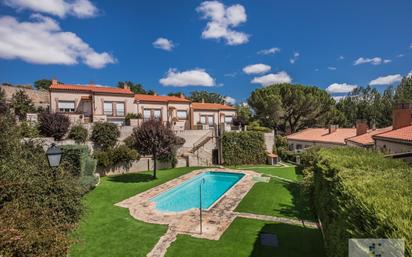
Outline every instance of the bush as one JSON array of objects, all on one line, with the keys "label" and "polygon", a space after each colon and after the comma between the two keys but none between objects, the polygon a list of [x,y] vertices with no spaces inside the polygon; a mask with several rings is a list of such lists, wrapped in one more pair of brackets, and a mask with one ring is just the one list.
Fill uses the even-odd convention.
[{"label": "bush", "polygon": [[20,121],[25,120],[26,120],[26,117],[27,113],[35,111],[35,109],[31,99],[30,98],[26,93],[24,90],[20,90],[13,94],[11,101],[11,106],[14,110],[14,114],[18,116]]},{"label": "bush", "polygon": [[87,141],[88,135],[88,130],[81,125],[79,124],[72,127],[68,136],[68,138],[72,139],[77,143],[84,143]]},{"label": "bush", "polygon": [[249,131],[253,131],[267,133],[272,132],[272,130],[266,127],[262,127],[259,122],[255,121],[252,122],[251,121],[247,127],[248,132]]},{"label": "bush", "polygon": [[61,146],[62,152],[63,150],[61,166],[68,171],[77,178],[78,178],[84,190],[83,192],[87,192],[91,190],[97,183],[97,178],[93,176],[96,170],[97,161],[89,157],[89,148],[85,145],[66,145]]},{"label": "bush", "polygon": [[263,133],[259,132],[249,131],[243,132],[225,132],[222,139],[223,153],[223,157],[225,165],[257,164],[261,164],[266,162],[266,153],[264,140]]},{"label": "bush", "polygon": [[34,138],[39,137],[39,132],[37,128],[33,125],[28,122],[21,122],[19,127],[21,136],[24,138]]},{"label": "bush", "polygon": [[402,238],[406,240],[405,246],[407,251],[406,256],[412,256],[412,221],[411,217],[412,209],[411,199],[412,191],[412,169],[403,162],[391,159],[386,159],[383,155],[358,148],[353,148],[321,149],[313,153],[312,161],[306,162],[307,166],[304,173],[306,178],[313,183],[311,191],[314,207],[322,223],[324,232],[326,249],[328,256],[341,257],[348,255],[348,238]]},{"label": "bush", "polygon": [[143,118],[141,113],[135,114],[137,113],[127,113],[126,118],[125,116],[125,121],[127,125],[130,125],[130,119],[141,119]]},{"label": "bush", "polygon": [[70,122],[69,118],[65,115],[57,113],[43,113],[39,115],[39,130],[41,135],[48,137],[52,137],[56,140],[61,140],[68,131],[69,125],[70,127]]},{"label": "bush", "polygon": [[132,161],[138,160],[141,158],[140,157],[137,151],[129,148],[128,146],[124,145],[120,145],[118,146],[113,148],[109,148],[95,153],[95,157],[97,161],[98,166],[103,167],[108,167],[117,165],[121,164],[122,165],[128,166],[130,165]]},{"label": "bush", "polygon": [[42,148],[29,144],[22,143],[21,136],[19,130],[13,122],[4,116],[0,116],[0,206],[0,256],[68,256],[68,248],[72,241],[69,236],[79,220],[83,212],[83,207],[81,199],[82,190],[77,179],[61,167],[54,169],[49,168],[46,156]]},{"label": "bush", "polygon": [[114,147],[116,145],[118,137],[120,136],[120,132],[119,129],[116,124],[105,122],[99,122],[94,124],[91,139],[97,146],[106,149],[110,147]]}]

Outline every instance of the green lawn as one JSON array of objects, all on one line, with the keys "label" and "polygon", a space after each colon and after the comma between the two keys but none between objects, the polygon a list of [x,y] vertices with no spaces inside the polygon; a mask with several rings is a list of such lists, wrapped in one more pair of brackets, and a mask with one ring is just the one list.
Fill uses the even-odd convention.
[{"label": "green lawn", "polygon": [[70,256],[85,256],[90,257],[97,256],[101,257],[106,256],[145,256],[151,250],[158,240],[167,230],[167,226],[163,225],[148,224],[137,220],[130,216],[128,209],[114,206],[114,204],[129,197],[191,171],[197,168],[176,168],[178,169],[162,170],[158,172],[158,179],[152,181],[150,172],[135,174],[130,174],[113,177],[104,177],[98,187],[85,196],[84,200],[88,210],[78,229],[74,234],[75,239],[80,241],[71,247]]},{"label": "green lawn", "polygon": [[299,168],[298,168],[294,166],[282,167],[278,167],[267,165],[249,166],[243,165],[245,166],[234,166],[231,168],[240,169],[246,169],[255,171],[259,173],[272,175],[280,177],[294,181],[299,181],[302,177]]},{"label": "green lawn", "polygon": [[295,183],[284,182],[271,178],[270,183],[257,182],[241,202],[236,209],[236,211],[243,212],[252,213],[275,216],[294,218],[309,220],[314,220],[313,216],[312,216],[307,204],[300,195],[299,189],[299,185]]},{"label": "green lawn", "polygon": [[[227,257],[231,256],[242,257],[304,257],[324,257],[323,244],[320,231],[316,229],[305,228],[300,226],[267,222],[249,219],[237,218],[225,232],[219,241],[199,239],[184,235],[178,235],[177,239],[168,250],[166,256],[169,257],[221,257]],[[275,248],[266,246],[261,246],[258,236],[260,232],[273,233],[277,235],[279,242],[279,246]]]}]

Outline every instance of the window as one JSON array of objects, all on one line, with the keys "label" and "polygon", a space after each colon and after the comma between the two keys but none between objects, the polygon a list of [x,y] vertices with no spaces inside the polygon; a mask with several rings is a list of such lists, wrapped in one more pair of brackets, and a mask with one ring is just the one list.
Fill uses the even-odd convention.
[{"label": "window", "polygon": [[116,116],[125,116],[125,104],[123,103],[117,103],[115,104],[116,112]]},{"label": "window", "polygon": [[214,125],[214,116],[213,115],[209,115],[208,118],[208,124],[210,125]]},{"label": "window", "polygon": [[104,102],[104,114],[109,116],[113,116],[113,103],[111,102]]},{"label": "window", "polygon": [[151,118],[151,111],[146,109],[143,111],[143,116],[144,120],[147,120]]},{"label": "window", "polygon": [[152,119],[156,119],[161,120],[161,110],[159,109],[144,109],[143,112],[143,116],[144,120]]},{"label": "window", "polygon": [[233,120],[233,116],[225,116],[224,122],[227,124],[231,124]]},{"label": "window", "polygon": [[75,102],[73,101],[60,101],[59,100],[58,105],[59,112],[75,112]]},{"label": "window", "polygon": [[159,120],[161,119],[161,111],[159,110],[153,110],[153,118]]},{"label": "window", "polygon": [[206,124],[206,116],[200,116],[200,123],[202,124]]},{"label": "window", "polygon": [[214,125],[214,115],[201,115],[200,118],[200,122],[201,124]]},{"label": "window", "polygon": [[177,113],[177,118],[180,120],[186,120],[187,118],[187,111],[183,110],[178,110]]}]

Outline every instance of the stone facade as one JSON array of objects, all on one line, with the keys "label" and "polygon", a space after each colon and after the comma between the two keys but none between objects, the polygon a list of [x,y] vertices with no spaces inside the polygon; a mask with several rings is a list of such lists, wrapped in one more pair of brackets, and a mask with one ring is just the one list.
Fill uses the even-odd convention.
[{"label": "stone facade", "polygon": [[5,85],[0,85],[0,87],[5,93],[6,101],[9,102],[11,101],[13,94],[14,94],[20,90],[23,90],[29,97],[33,102],[33,104],[37,107],[41,107],[45,109],[48,109],[50,105],[50,96],[48,91],[41,90],[37,90],[26,87],[13,86]]}]

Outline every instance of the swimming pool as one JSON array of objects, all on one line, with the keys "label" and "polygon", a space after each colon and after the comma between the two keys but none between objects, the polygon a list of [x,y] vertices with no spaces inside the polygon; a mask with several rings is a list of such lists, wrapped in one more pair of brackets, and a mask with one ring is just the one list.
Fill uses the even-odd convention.
[{"label": "swimming pool", "polygon": [[219,172],[214,172],[210,171],[198,175],[150,199],[150,201],[156,203],[156,209],[167,212],[179,212],[194,208],[199,208],[200,200],[199,194],[200,192],[200,183],[202,183],[202,209],[207,209],[212,205],[245,175],[241,173]]}]

